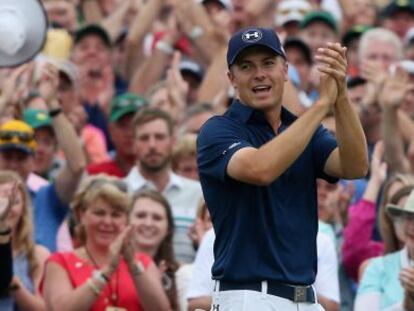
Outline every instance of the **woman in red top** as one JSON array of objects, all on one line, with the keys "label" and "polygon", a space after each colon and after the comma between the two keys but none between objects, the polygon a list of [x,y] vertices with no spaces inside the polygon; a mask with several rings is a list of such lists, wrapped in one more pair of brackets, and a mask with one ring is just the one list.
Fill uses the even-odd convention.
[{"label": "woman in red top", "polygon": [[77,193],[72,204],[78,224],[77,230],[80,246],[72,253],[56,253],[49,258],[46,267],[43,285],[43,292],[48,308],[52,310],[119,310],[170,310],[170,305],[161,284],[161,278],[158,270],[151,258],[143,254],[133,254],[131,245],[132,239],[131,228],[127,226],[127,213],[129,201],[124,183],[115,178],[95,176],[88,179],[85,184]]}]

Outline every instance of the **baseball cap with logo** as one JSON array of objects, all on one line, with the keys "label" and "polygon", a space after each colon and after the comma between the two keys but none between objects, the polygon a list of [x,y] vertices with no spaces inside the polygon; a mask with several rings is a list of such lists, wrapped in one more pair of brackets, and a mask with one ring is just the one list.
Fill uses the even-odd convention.
[{"label": "baseball cap with logo", "polygon": [[125,115],[129,113],[134,113],[138,111],[142,107],[147,105],[147,101],[144,97],[131,93],[126,93],[116,97],[111,101],[111,105],[110,122],[115,122]]},{"label": "baseball cap with logo", "polygon": [[24,121],[34,129],[37,129],[43,127],[52,127],[52,122],[48,112],[43,110],[37,109],[26,109],[23,113],[23,117]]},{"label": "baseball cap with logo", "polygon": [[281,56],[286,59],[286,56],[283,47],[279,38],[273,29],[269,28],[264,28],[256,27],[254,28],[246,28],[241,30],[233,35],[229,41],[227,55],[227,62],[229,67],[233,65],[240,53],[247,48],[254,46],[261,46],[269,48],[277,54]]},{"label": "baseball cap with logo", "polygon": [[308,1],[304,0],[283,0],[278,4],[275,18],[276,26],[282,26],[290,22],[301,22],[305,15],[312,10],[312,6]]},{"label": "baseball cap with logo", "polygon": [[34,132],[32,128],[26,123],[22,121],[18,120],[9,120],[0,126],[0,152],[10,150],[18,150],[23,152],[27,154],[34,154],[35,149],[36,145],[34,137]]}]

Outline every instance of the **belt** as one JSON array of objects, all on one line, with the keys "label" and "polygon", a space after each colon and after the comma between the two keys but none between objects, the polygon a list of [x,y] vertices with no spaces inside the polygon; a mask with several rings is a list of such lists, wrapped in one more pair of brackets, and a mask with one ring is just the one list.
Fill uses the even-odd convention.
[{"label": "belt", "polygon": [[[316,301],[314,291],[312,286],[297,286],[268,281],[267,289],[267,293],[272,295],[281,297],[292,301],[296,303],[315,303]],[[262,282],[256,282],[238,283],[232,282],[220,281],[219,289],[220,291],[239,290],[250,290],[260,292],[262,291]]]}]

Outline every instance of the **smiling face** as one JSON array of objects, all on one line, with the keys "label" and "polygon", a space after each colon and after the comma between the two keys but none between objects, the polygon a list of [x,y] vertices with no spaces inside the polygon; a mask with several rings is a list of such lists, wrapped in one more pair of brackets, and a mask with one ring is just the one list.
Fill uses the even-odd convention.
[{"label": "smiling face", "polygon": [[287,79],[287,63],[283,58],[267,48],[261,47],[253,47],[247,49],[240,54],[237,59],[228,72],[228,76],[240,99],[243,103],[248,105],[255,109],[266,111],[274,108],[280,105],[283,93],[284,84]]},{"label": "smiling face", "polygon": [[84,226],[87,238],[87,243],[92,243],[97,247],[104,248],[108,248],[125,226],[127,222],[127,216],[125,212],[114,207],[102,198],[99,197],[90,204],[84,212],[82,212],[80,217],[82,225]]},{"label": "smiling face", "polygon": [[135,202],[131,213],[129,219],[130,224],[134,225],[136,229],[136,238],[139,250],[152,250],[151,252],[155,254],[161,244],[168,234],[168,219],[165,207],[159,202],[147,197],[140,197]]}]

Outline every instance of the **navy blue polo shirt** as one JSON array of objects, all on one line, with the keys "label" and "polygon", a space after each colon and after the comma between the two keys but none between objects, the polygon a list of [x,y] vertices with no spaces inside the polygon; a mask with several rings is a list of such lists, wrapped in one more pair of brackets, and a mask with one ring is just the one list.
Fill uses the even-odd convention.
[{"label": "navy blue polo shirt", "polygon": [[[280,176],[268,186],[258,186],[237,181],[228,176],[226,172],[228,162],[234,153],[242,148],[249,147],[258,148],[275,137],[275,132],[266,120],[263,113],[243,104],[235,100],[223,116],[216,116],[208,120],[201,129],[197,142],[198,153],[197,157],[200,180],[207,205],[211,215],[216,236],[214,247],[215,262],[212,268],[213,279],[243,282],[270,280],[291,284],[314,284],[317,267],[316,238],[318,227],[316,185],[316,178],[322,178],[332,182],[337,180],[326,175],[323,171],[326,160],[337,145],[335,138],[322,126],[318,127],[310,142],[298,159]],[[282,107],[280,132],[286,129],[297,118]]]}]

